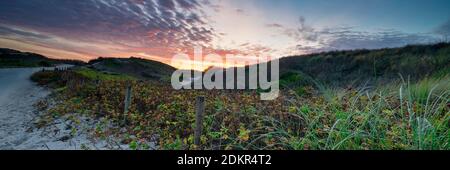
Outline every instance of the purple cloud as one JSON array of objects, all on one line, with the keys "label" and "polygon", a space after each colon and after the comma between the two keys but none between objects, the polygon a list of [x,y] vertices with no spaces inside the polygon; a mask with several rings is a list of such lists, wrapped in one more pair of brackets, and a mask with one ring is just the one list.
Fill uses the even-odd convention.
[{"label": "purple cloud", "polygon": [[[106,42],[118,44],[126,44],[141,50],[149,47],[147,51],[151,52],[151,48],[164,47],[168,46],[181,48],[201,44],[206,44],[211,40],[214,35],[214,30],[206,24],[202,11],[202,5],[194,0],[110,0],[106,1],[94,0],[84,0],[80,1],[66,0],[17,0],[13,1],[0,1],[0,23],[9,27],[13,27],[24,28],[38,32],[46,36],[55,36],[83,42]],[[14,32],[3,27],[2,32]]]},{"label": "purple cloud", "polygon": [[[404,46],[410,44],[419,44],[435,42],[436,38],[432,34],[418,33],[412,34],[390,29],[382,29],[370,31],[359,31],[357,27],[338,27],[318,29],[308,25],[304,17],[299,17],[299,25],[296,29],[290,28],[286,28],[282,26],[271,26],[274,28],[278,28],[281,33],[293,39],[299,43],[295,46],[290,48],[290,50],[295,51],[301,54],[336,50],[363,49],[373,49]],[[446,30],[445,26],[441,26],[441,30]],[[314,45],[307,45],[312,44]]]}]

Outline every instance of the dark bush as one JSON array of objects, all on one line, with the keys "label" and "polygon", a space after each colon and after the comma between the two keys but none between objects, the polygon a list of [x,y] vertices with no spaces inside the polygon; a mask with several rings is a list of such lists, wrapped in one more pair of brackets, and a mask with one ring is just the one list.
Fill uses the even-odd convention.
[{"label": "dark bush", "polygon": [[31,76],[31,80],[39,84],[40,85],[49,85],[57,83],[60,78],[60,73],[52,71],[40,71],[35,73]]}]

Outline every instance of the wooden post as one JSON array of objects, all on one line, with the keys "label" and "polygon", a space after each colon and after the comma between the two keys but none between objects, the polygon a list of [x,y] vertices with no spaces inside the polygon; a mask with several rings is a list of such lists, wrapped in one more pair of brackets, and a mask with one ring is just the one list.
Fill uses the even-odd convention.
[{"label": "wooden post", "polygon": [[196,125],[194,133],[194,144],[199,147],[201,142],[200,139],[202,133],[203,119],[203,114],[205,109],[204,102],[205,98],[202,96],[197,96],[196,99],[195,107],[196,117],[195,123]]},{"label": "wooden post", "polygon": [[127,123],[127,115],[129,110],[129,106],[130,108],[132,97],[131,99],[132,90],[131,86],[131,82],[128,82],[126,88],[125,94],[124,107],[123,119],[121,123],[123,124],[121,125],[126,125]]},{"label": "wooden post", "polygon": [[131,89],[132,91],[131,87],[131,83],[127,83],[126,91],[125,94],[124,109],[124,114],[127,114],[129,109],[129,107],[131,104],[131,92],[132,94]]}]

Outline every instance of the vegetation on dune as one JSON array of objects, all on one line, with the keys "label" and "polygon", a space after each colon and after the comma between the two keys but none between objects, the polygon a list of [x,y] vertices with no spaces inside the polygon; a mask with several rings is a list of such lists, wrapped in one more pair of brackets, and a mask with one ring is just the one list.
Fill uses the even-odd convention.
[{"label": "vegetation on dune", "polygon": [[26,67],[49,67],[65,63],[65,64],[82,65],[83,63],[84,62],[73,60],[65,60],[51,59],[41,55],[33,53],[23,52],[18,51],[9,49],[6,49],[0,48],[0,68],[5,68]]},{"label": "vegetation on dune", "polygon": [[46,61],[30,62],[21,60],[17,60],[5,59],[0,58],[0,68],[7,68],[24,67],[48,67],[53,66],[49,63],[51,62]]},{"label": "vegetation on dune", "polygon": [[291,72],[301,72],[309,76],[314,77],[315,80],[331,86],[340,87],[351,85],[357,85],[369,83],[389,83],[393,80],[397,80],[400,74],[405,78],[410,77],[412,81],[416,81],[426,77],[435,76],[443,76],[450,73],[450,43],[441,43],[432,45],[411,45],[401,48],[370,50],[357,50],[345,51],[327,52],[302,56],[281,58],[280,63],[280,71],[282,75]]},{"label": "vegetation on dune", "polygon": [[176,69],[172,67],[163,63],[137,58],[132,57],[130,58],[100,58],[89,62],[90,67],[97,70],[123,74],[130,75],[139,79],[152,80],[166,81],[166,80],[170,79],[171,73]]},{"label": "vegetation on dune", "polygon": [[[137,149],[147,149],[143,141],[156,139],[161,149],[445,149],[449,149],[450,95],[449,76],[438,79],[424,79],[416,83],[411,83],[406,80],[398,85],[380,87],[372,91],[361,89],[326,89],[315,87],[305,87],[300,96],[296,90],[285,90],[277,100],[269,101],[260,101],[256,91],[230,91],[174,90],[169,86],[155,82],[118,79],[104,79],[100,81],[90,80],[75,71],[56,72],[61,77],[52,83],[60,84],[63,90],[58,91],[59,101],[65,101],[49,111],[49,115],[58,115],[79,113],[96,117],[106,117],[117,125],[118,129],[105,129],[102,125],[94,131],[99,136],[116,134],[126,136],[124,142]],[[193,145],[194,113],[194,100],[196,96],[206,96],[206,112],[204,124],[204,131],[201,137],[201,146]],[[125,88],[131,82],[133,92],[132,103],[128,113],[123,113]]]},{"label": "vegetation on dune", "polygon": [[83,67],[75,70],[76,73],[80,74],[80,75],[92,80],[131,80],[135,79],[134,77],[122,74],[100,72],[93,69]]},{"label": "vegetation on dune", "polygon": [[31,80],[38,83],[40,85],[45,85],[60,86],[64,86],[64,84],[59,84],[62,83],[57,80],[61,77],[60,76],[57,72],[51,71],[42,71],[34,74],[30,77]]},{"label": "vegetation on dune", "polygon": [[[281,95],[274,101],[260,101],[259,90],[174,90],[166,82],[155,79],[142,80],[142,75],[132,70],[118,75],[100,71],[90,68],[80,68],[64,71],[47,71],[35,73],[31,79],[41,84],[55,88],[58,104],[49,110],[45,118],[49,119],[67,114],[81,114],[98,118],[106,118],[117,126],[108,128],[100,122],[94,132],[99,138],[111,135],[121,136],[130,147],[136,149],[148,149],[147,141],[156,141],[159,149],[356,149],[431,149],[450,150],[450,143],[450,47],[448,43],[424,46],[410,46],[394,49],[344,51],[316,54],[307,57],[289,58],[280,60],[280,77]],[[199,146],[194,145],[195,113],[195,100],[196,96],[204,96],[206,100],[202,134]],[[105,60],[100,64],[110,68],[121,67],[127,60]],[[131,106],[125,110],[125,91],[129,85],[132,89]]]}]

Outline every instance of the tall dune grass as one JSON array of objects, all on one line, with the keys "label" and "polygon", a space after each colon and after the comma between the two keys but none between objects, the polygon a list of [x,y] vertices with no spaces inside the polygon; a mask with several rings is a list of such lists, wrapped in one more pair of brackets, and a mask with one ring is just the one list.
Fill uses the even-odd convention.
[{"label": "tall dune grass", "polygon": [[[380,87],[373,91],[343,90],[322,87],[325,102],[318,100],[298,102],[293,103],[296,108],[294,113],[300,117],[305,128],[301,134],[290,133],[282,123],[271,120],[277,132],[278,138],[282,141],[279,145],[284,145],[291,149],[408,149],[420,150],[425,149],[450,149],[449,143],[450,137],[449,125],[450,121],[449,103],[450,99],[449,76],[435,79],[426,78],[416,83],[411,83],[407,81],[402,81],[401,85]],[[295,101],[302,101],[301,98]]]}]

